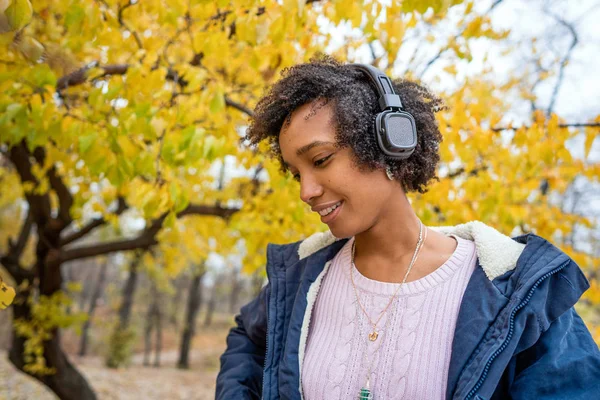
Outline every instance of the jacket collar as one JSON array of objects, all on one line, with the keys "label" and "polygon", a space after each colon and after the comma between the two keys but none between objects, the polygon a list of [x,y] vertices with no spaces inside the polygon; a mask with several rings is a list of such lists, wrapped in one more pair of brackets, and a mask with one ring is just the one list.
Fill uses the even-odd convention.
[{"label": "jacket collar", "polygon": [[[461,238],[474,241],[478,258],[481,266],[488,279],[492,280],[515,268],[518,260],[525,247],[525,244],[520,243],[501,233],[495,229],[479,221],[473,221],[454,226],[449,226],[427,227],[448,236],[455,235]],[[300,245],[298,249],[299,258],[302,259],[307,257],[321,249],[328,246],[338,240],[330,231],[316,233],[304,240]]]}]

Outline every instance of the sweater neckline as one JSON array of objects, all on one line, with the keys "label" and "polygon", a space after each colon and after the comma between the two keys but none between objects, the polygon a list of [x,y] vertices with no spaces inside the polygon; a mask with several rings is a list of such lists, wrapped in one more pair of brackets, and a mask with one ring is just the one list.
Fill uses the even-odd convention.
[{"label": "sweater neckline", "polygon": [[402,286],[398,292],[398,296],[409,296],[428,291],[443,282],[449,279],[465,262],[468,255],[474,251],[474,242],[452,235],[457,241],[457,247],[451,255],[444,263],[429,274],[416,280],[407,282],[403,284],[397,283],[384,282],[371,279],[361,274],[351,262],[351,255],[352,245],[354,241],[354,236],[345,244],[340,253],[340,266],[343,270],[344,276],[350,281],[350,269],[352,269],[353,276],[356,287],[362,291],[381,296],[392,296],[401,284]]}]

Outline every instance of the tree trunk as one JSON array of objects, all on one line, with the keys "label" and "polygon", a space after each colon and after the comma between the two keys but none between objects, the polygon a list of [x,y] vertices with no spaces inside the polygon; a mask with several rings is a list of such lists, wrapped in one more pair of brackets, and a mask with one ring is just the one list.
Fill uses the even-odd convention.
[{"label": "tree trunk", "polygon": [[229,300],[229,309],[230,313],[234,314],[237,310],[237,306],[239,294],[241,288],[240,281],[238,276],[238,272],[234,269],[231,276],[231,288]]},{"label": "tree trunk", "polygon": [[174,280],[174,284],[176,291],[171,303],[171,310],[169,314],[169,322],[177,331],[179,320],[178,315],[178,311],[180,308],[180,304],[183,297],[183,293],[185,292],[185,283],[187,282],[187,278],[184,274]]},{"label": "tree trunk", "polygon": [[211,295],[208,301],[206,309],[206,313],[205,317],[204,324],[205,327],[209,327],[211,325],[212,319],[212,318],[216,304],[216,282],[211,292]]},{"label": "tree trunk", "polygon": [[155,336],[155,352],[154,367],[160,367],[160,358],[162,346],[162,314],[158,298],[157,296],[155,301],[154,316],[154,320],[156,333]]},{"label": "tree trunk", "polygon": [[202,281],[204,274],[204,272],[195,275],[190,285],[186,311],[185,323],[182,336],[179,359],[177,366],[182,369],[189,369],[189,353],[193,337],[195,333],[195,327],[197,314],[200,307],[202,298],[201,293]]},{"label": "tree trunk", "polygon": [[79,352],[79,356],[85,356],[87,352],[88,336],[88,332],[91,325],[91,321],[93,317],[95,311],[98,298],[101,296],[106,275],[107,265],[105,262],[100,268],[99,275],[93,292],[91,298],[88,311],[88,318],[83,327],[82,331],[82,335]]},{"label": "tree trunk", "polygon": [[[60,345],[60,329],[51,330],[51,338],[43,343],[43,355],[47,367],[54,369],[54,373],[50,375],[33,375],[24,370],[25,362],[24,355],[26,338],[19,336],[13,327],[11,347],[9,353],[9,358],[15,367],[33,377],[48,387],[62,400],[96,400],[96,396],[88,382],[68,360]],[[51,233],[41,232],[45,237],[44,241],[39,241],[36,250],[36,269],[39,275],[39,295],[49,296],[61,290],[62,278],[59,259],[56,248],[60,247],[57,242],[52,244],[51,240],[57,240],[60,235],[55,232]],[[13,319],[32,320],[30,307],[26,300],[30,293],[30,288],[19,293],[18,298],[13,304]],[[25,280],[15,275],[15,280],[18,286]],[[49,251],[48,244],[57,246],[53,251]]]},{"label": "tree trunk", "polygon": [[151,301],[149,302],[148,309],[146,315],[146,319],[144,341],[144,353],[143,366],[150,366],[150,357],[152,349],[151,342],[152,342],[151,337],[152,332],[154,323],[154,318],[155,310],[154,312],[155,305],[156,291],[154,286],[151,282]]},{"label": "tree trunk", "polygon": [[140,251],[135,257],[131,264],[128,278],[126,283],[123,288],[122,295],[122,302],[119,311],[119,324],[118,329],[124,329],[128,327],[136,289],[138,277],[138,265],[143,254]]}]

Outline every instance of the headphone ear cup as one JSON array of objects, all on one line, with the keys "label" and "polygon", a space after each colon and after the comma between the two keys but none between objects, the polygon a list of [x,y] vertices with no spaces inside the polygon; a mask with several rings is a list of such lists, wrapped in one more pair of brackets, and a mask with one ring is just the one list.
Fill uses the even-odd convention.
[{"label": "headphone ear cup", "polygon": [[394,159],[401,160],[408,158],[415,151],[417,140],[417,135],[415,122],[413,117],[408,113],[401,111],[395,111],[387,110],[377,114],[376,126],[375,131],[379,146],[384,154]]}]

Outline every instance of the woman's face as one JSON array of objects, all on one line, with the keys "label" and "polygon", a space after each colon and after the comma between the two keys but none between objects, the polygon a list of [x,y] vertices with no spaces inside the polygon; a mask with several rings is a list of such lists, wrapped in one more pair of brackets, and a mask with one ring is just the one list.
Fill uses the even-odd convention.
[{"label": "woman's face", "polygon": [[354,164],[351,147],[336,148],[335,132],[331,117],[332,113],[329,104],[318,109],[316,114],[304,119],[310,112],[311,104],[305,104],[292,113],[290,124],[280,132],[279,142],[284,162],[301,186],[300,198],[309,205],[313,211],[321,214],[321,221],[327,224],[334,236],[341,238],[354,236],[371,228],[384,218],[393,197],[398,195],[399,186],[397,182],[392,182],[388,180],[383,169],[379,169],[369,172],[361,172]]}]

